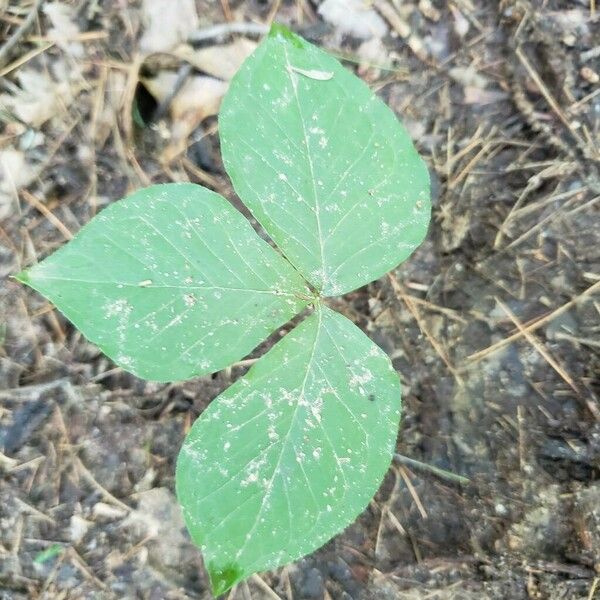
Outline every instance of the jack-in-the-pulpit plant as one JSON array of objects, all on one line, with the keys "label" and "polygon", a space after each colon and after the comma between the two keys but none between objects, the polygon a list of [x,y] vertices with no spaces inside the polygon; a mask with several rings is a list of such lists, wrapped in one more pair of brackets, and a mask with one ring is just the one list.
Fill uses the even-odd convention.
[{"label": "jack-in-the-pulpit plant", "polygon": [[256,233],[247,219],[220,195],[194,184],[153,185],[107,207],[60,250],[16,277],[44,295],[116,364],[141,377],[157,381],[175,381],[210,374],[243,358],[270,334],[309,307],[308,315],[253,365],[249,372],[214,400],[193,425],[179,454],[176,477],[177,493],[190,534],[201,550],[216,595],[256,572],[271,569],[311,553],[352,522],[376,493],[394,452],[401,407],[400,383],[388,357],[353,323],[327,306],[326,298],[347,293],[379,277],[408,257],[424,238],[430,217],[428,171],[393,112],[360,80],[326,53],[277,25],[233,78],[219,115],[219,129],[224,164],[238,195],[276,246],[276,250]]}]

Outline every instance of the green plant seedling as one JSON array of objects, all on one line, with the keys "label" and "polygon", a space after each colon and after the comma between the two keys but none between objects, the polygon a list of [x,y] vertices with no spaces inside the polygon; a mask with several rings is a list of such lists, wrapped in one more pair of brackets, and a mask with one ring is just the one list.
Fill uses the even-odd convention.
[{"label": "green plant seedling", "polygon": [[190,534],[202,551],[214,593],[220,594],[255,572],[271,569],[311,553],[353,521],[376,493],[394,452],[401,407],[400,383],[388,357],[354,324],[328,307],[326,298],[347,293],[379,277],[408,257],[425,236],[430,216],[428,171],[394,114],[370,89],[329,55],[277,25],[234,77],[220,110],[219,125],[224,164],[237,193],[278,249],[260,238],[242,214],[220,195],[194,184],[153,185],[109,206],[86,225],[70,243],[17,277],[44,295],[119,366],[141,377],[158,381],[180,380],[215,372],[244,357],[270,334],[309,307],[308,316],[255,363],[248,373],[217,397],[194,424],[183,445],[177,463],[176,490]]}]

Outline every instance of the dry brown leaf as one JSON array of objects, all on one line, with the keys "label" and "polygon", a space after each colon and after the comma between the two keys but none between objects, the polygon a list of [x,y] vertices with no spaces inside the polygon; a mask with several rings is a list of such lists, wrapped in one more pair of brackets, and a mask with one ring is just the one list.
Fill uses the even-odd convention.
[{"label": "dry brown leaf", "polygon": [[145,30],[140,41],[140,48],[143,53],[163,52],[168,51],[187,39],[188,35],[198,28],[199,22],[194,0],[144,0],[142,6],[142,13],[145,24]]},{"label": "dry brown leaf", "polygon": [[36,171],[27,160],[24,153],[11,147],[4,150],[0,150],[0,219],[4,219],[11,213],[19,189],[30,184],[35,179]]},{"label": "dry brown leaf", "polygon": [[[171,142],[163,154],[163,161],[170,162],[185,149],[187,139],[192,132],[205,118],[217,114],[223,97],[228,87],[228,83],[211,77],[198,75],[188,79],[181,89],[173,99],[170,105],[170,115],[172,120],[171,133]],[[150,79],[143,79],[142,82],[159,103],[167,98],[174,88],[177,77],[177,73],[169,72],[161,72],[157,77]]]},{"label": "dry brown leaf", "polygon": [[382,37],[386,35],[388,31],[387,25],[380,15],[370,7],[368,3],[361,0],[326,0],[319,6],[318,11],[322,18],[335,27],[339,34],[344,35],[348,35],[365,40],[374,37]]},{"label": "dry brown leaf", "polygon": [[94,134],[95,141],[98,148],[102,148],[117,125],[118,114],[122,111],[127,99],[127,75],[123,71],[111,70],[108,74],[106,87],[100,109],[95,123]]},{"label": "dry brown leaf", "polygon": [[0,96],[0,105],[13,114],[20,120],[34,128],[38,128],[53,117],[62,112],[73,101],[73,93],[70,82],[66,79],[61,79],[57,82],[53,81],[47,72],[43,72],[32,69],[20,69],[17,77],[20,88],[14,93],[10,94],[6,93]]},{"label": "dry brown leaf", "polygon": [[361,76],[366,76],[371,71],[373,76],[368,79],[375,79],[379,76],[380,70],[376,67],[379,65],[384,66],[390,62],[389,52],[383,43],[380,38],[374,38],[364,42],[360,45],[357,51],[357,55],[361,61],[358,71]]},{"label": "dry brown leaf", "polygon": [[81,58],[84,53],[83,45],[75,40],[80,33],[80,29],[73,19],[75,19],[74,8],[66,4],[59,2],[52,2],[43,6],[43,11],[50,21],[52,26],[47,33],[47,37],[58,45],[63,50],[68,54],[76,58]]},{"label": "dry brown leaf", "polygon": [[197,69],[207,74],[220,79],[229,80],[233,77],[244,61],[255,50],[257,46],[256,42],[243,38],[238,38],[232,43],[225,45],[219,45],[195,50],[189,46],[181,46],[172,53],[179,58],[188,62]]}]

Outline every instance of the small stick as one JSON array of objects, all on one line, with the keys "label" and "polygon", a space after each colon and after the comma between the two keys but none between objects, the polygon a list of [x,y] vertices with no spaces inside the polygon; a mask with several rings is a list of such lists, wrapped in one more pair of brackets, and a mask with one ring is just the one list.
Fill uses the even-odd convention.
[{"label": "small stick", "polygon": [[273,21],[280,7],[281,1],[282,0],[274,0],[273,4],[268,14],[266,22],[270,25]]},{"label": "small stick", "polygon": [[[400,522],[396,516],[388,506],[384,510],[393,526],[397,529],[400,534],[406,537],[409,537],[407,532]],[[382,511],[382,518],[384,513]]]},{"label": "small stick", "polygon": [[81,556],[72,546],[67,549],[67,554],[68,554],[72,564],[76,568],[88,579],[93,582],[99,587],[103,590],[107,590],[107,585],[97,578],[90,567],[84,560]]},{"label": "small stick", "polygon": [[274,600],[282,600],[280,596],[257,574],[251,575],[251,580],[270,598]]},{"label": "small stick", "polygon": [[600,577],[595,577],[592,584],[587,600],[594,600],[596,591],[600,582]]},{"label": "small stick", "polygon": [[13,498],[22,511],[30,514],[52,525],[56,526],[57,523],[56,520],[50,517],[24,501],[17,497]]},{"label": "small stick", "polygon": [[221,0],[221,4],[224,16],[225,16],[226,21],[230,22],[233,20],[233,16],[229,5],[229,1],[227,0]]},{"label": "small stick", "polygon": [[519,461],[520,469],[522,473],[526,473],[525,466],[526,468],[526,457],[525,430],[525,418],[523,406],[519,405],[517,407],[517,417],[519,440],[518,438]]},{"label": "small stick", "polygon": [[7,58],[9,54],[14,47],[33,25],[39,9],[43,1],[44,0],[36,0],[36,2],[23,22],[6,42],[0,50],[0,66],[3,66],[7,62]]},{"label": "small stick", "polygon": [[586,147],[585,143],[575,130],[562,109],[556,100],[552,95],[543,81],[535,69],[534,69],[521,47],[519,46],[515,51],[518,58],[526,69],[541,93],[544,97],[555,113],[570,132],[574,138],[580,145]]},{"label": "small stick", "polygon": [[496,302],[522,334],[525,338],[560,376],[578,395],[580,391],[569,374],[565,370],[531,332],[527,331],[521,322],[506,304],[496,297]]},{"label": "small stick", "polygon": [[532,332],[545,325],[568,310],[581,300],[586,297],[600,291],[600,280],[599,280],[578,296],[552,312],[524,327],[522,331],[520,330],[514,334],[494,344],[467,357],[466,364],[477,362],[502,348],[520,338],[527,332]]},{"label": "small stick", "polygon": [[55,45],[54,41],[49,43],[45,44],[33,49],[6,66],[0,70],[0,78],[5,76],[28,62],[37,56],[43,53],[47,50]]},{"label": "small stick", "polygon": [[464,324],[468,324],[468,320],[460,316],[458,312],[452,309],[445,307],[437,305],[412,295],[408,294],[405,295],[415,303],[423,306],[434,312],[438,312],[445,315],[450,319],[455,320]]},{"label": "small stick", "polygon": [[67,240],[72,240],[73,235],[69,229],[41,202],[32,194],[25,189],[21,190],[21,194],[27,202],[41,213],[60,231]]},{"label": "small stick", "polygon": [[405,21],[391,4],[384,0],[373,0],[373,6],[392,27],[406,42],[406,43],[416,56],[422,61],[429,64],[429,57],[422,42],[413,32],[409,24]]},{"label": "small stick", "polygon": [[397,462],[406,466],[408,466],[417,470],[428,472],[441,479],[456,483],[463,485],[468,485],[471,479],[440,468],[405,456],[397,453],[395,453],[393,458]]},{"label": "small stick", "polygon": [[237,34],[254,36],[259,37],[266,35],[269,30],[269,26],[259,23],[236,22],[220,24],[205,28],[192,33],[188,37],[189,44],[196,44],[208,41],[214,39],[220,40],[232,34]]},{"label": "small stick", "polygon": [[78,471],[88,483],[108,501],[112,503],[116,506],[124,510],[128,513],[132,511],[132,508],[114,496],[99,483],[83,463],[79,457],[73,454],[72,458],[76,466]]},{"label": "small stick", "polygon": [[397,279],[392,273],[388,273],[388,277],[395,292],[405,304],[415,319],[419,327],[428,340],[449,370],[453,375],[459,385],[463,386],[463,380],[447,356],[444,350],[436,339],[431,335],[412,300],[404,291]]},{"label": "small stick", "polygon": [[428,519],[428,514],[423,505],[419,496],[408,475],[405,468],[403,466],[399,466],[398,469],[402,478],[404,481],[423,519]]}]

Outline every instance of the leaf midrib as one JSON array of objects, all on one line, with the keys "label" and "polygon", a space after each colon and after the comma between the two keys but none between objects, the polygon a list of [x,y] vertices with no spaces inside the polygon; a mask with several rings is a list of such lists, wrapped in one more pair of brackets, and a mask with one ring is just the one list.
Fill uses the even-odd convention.
[{"label": "leaf midrib", "polygon": [[105,285],[129,287],[146,290],[151,289],[174,289],[186,291],[189,290],[212,290],[221,291],[244,292],[261,293],[280,297],[285,296],[300,299],[296,294],[288,292],[269,290],[265,290],[250,288],[238,288],[222,286],[199,286],[187,285],[183,286],[173,285],[156,284],[142,285],[138,283],[111,281],[87,280],[83,279],[59,277],[36,276],[35,281],[63,281],[77,283],[83,283],[99,285]]},{"label": "leaf midrib", "polygon": [[318,197],[313,163],[306,130],[304,117],[299,100],[297,85],[289,58],[287,47],[283,47],[284,51],[287,71],[293,91],[302,129],[304,146],[306,151],[306,157],[310,172],[310,176],[313,192],[314,211],[317,227],[317,231],[319,243],[319,247],[321,270],[321,281],[319,286],[316,286],[320,293],[327,285],[326,268],[324,257],[324,251],[323,238],[320,219],[320,207],[318,201]]},{"label": "leaf midrib", "polygon": [[259,521],[265,507],[267,499],[271,495],[275,478],[279,472],[282,459],[289,441],[291,433],[294,427],[299,407],[304,397],[307,381],[316,352],[321,330],[322,320],[322,311],[321,306],[317,303],[315,312],[318,316],[314,341],[309,358],[307,362],[305,375],[301,385],[300,393],[292,416],[290,420],[290,425],[281,446],[281,450],[276,464],[273,470],[273,473],[266,488],[266,492],[264,496],[254,522],[247,535],[246,540],[236,555],[236,561],[241,556],[247,545]]}]

